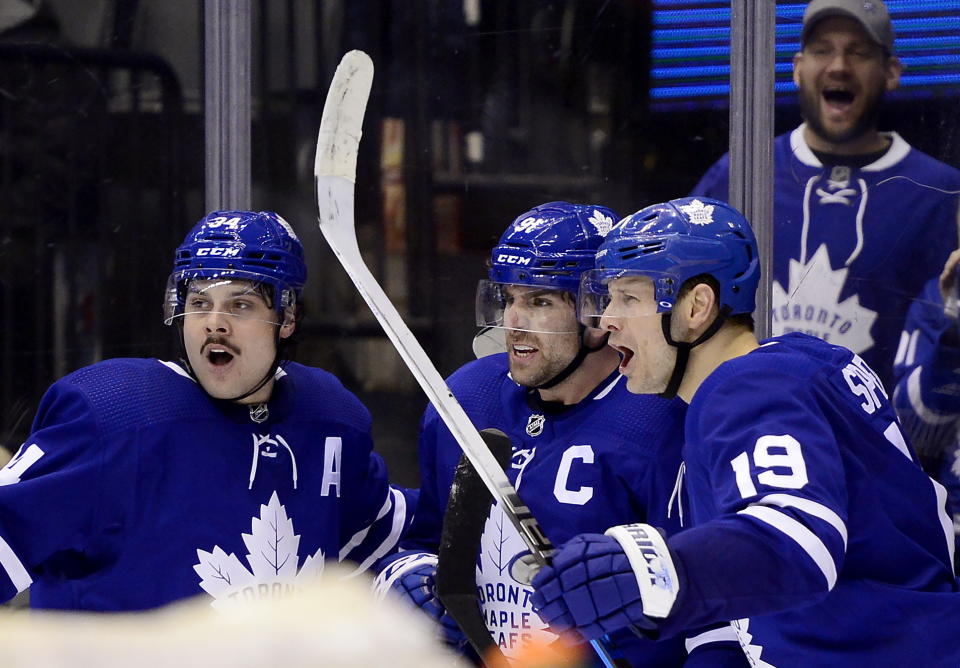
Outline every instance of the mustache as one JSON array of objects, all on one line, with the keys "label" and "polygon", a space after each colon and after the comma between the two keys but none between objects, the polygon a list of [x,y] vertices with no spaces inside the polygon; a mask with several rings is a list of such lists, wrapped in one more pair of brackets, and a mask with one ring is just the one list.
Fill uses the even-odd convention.
[{"label": "mustache", "polygon": [[511,331],[507,333],[506,339],[509,344],[518,344],[522,343],[536,347],[538,347],[539,342],[539,338],[527,332]]},{"label": "mustache", "polygon": [[211,335],[206,338],[201,348],[201,354],[211,345],[218,345],[225,348],[235,355],[239,355],[240,351],[236,347],[231,344],[222,336]]}]

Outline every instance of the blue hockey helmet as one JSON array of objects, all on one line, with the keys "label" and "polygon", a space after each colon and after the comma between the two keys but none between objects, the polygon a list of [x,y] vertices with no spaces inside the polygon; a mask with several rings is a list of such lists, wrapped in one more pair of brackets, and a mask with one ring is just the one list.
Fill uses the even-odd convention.
[{"label": "blue hockey helmet", "polygon": [[[749,223],[743,215],[727,203],[709,198],[686,197],[647,207],[623,219],[608,235],[596,256],[596,269],[583,277],[580,297],[581,317],[588,322],[595,322],[595,316],[601,314],[607,282],[623,275],[644,275],[653,279],[658,313],[671,312],[684,281],[706,273],[718,281],[720,306],[729,315],[752,313],[755,307],[755,296],[760,276],[757,242]],[[601,298],[593,300],[593,309],[589,304],[592,296]]]},{"label": "blue hockey helmet", "polygon": [[267,297],[282,322],[282,311],[298,303],[307,274],[303,248],[292,227],[280,216],[274,212],[228,211],[214,211],[202,218],[186,236],[182,244],[176,249],[173,271],[168,281],[164,307],[164,322],[169,325],[175,317],[183,313],[187,286],[193,279],[209,279],[228,278],[249,281],[256,286],[268,286]]},{"label": "blue hockey helmet", "polygon": [[[575,298],[582,274],[593,268],[596,251],[617,219],[617,215],[605,206],[573,204],[559,201],[540,205],[518,216],[505,231],[491,253],[488,279],[479,281],[476,297],[476,311],[477,325],[481,327],[505,327],[504,316],[507,299],[506,286],[522,286],[570,292]],[[557,329],[555,324],[529,322],[522,326],[509,328],[550,333],[578,332],[575,320],[572,327]]]},{"label": "blue hockey helmet", "polygon": [[491,253],[491,264],[488,274],[490,281],[498,283],[534,285],[573,292],[577,291],[582,273],[594,268],[595,253],[619,217],[612,210],[604,206],[574,204],[558,201],[540,205],[518,216],[505,231]]}]

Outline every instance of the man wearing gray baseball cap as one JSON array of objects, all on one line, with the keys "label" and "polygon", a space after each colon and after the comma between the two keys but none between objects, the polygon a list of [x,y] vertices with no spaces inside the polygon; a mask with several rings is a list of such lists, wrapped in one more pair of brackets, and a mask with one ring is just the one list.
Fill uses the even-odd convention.
[{"label": "man wearing gray baseball cap", "polygon": [[[877,129],[885,95],[899,87],[903,66],[896,54],[894,31],[887,6],[880,0],[810,0],[803,16],[800,49],[793,57],[793,77],[804,124],[774,140],[774,245],[771,326],[773,336],[799,330],[850,349],[859,354],[890,388],[907,309],[934,268],[942,267],[956,240],[960,172],[911,147],[899,134]],[[729,158],[724,156],[703,177],[691,194],[727,199]]]},{"label": "man wearing gray baseball cap", "polygon": [[882,47],[887,55],[893,54],[893,47],[894,35],[888,11],[884,3],[877,1],[849,0],[812,0],[808,5],[804,13],[801,41],[805,44],[812,29],[820,20],[833,16],[844,16],[853,19],[859,23],[874,42]]}]

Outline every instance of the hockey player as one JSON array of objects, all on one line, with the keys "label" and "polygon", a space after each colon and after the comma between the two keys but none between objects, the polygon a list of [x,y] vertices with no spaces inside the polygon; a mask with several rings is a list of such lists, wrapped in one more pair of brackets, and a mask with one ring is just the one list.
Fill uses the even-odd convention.
[{"label": "hockey player", "polygon": [[894,372],[897,384],[894,390],[893,402],[906,431],[915,445],[921,463],[929,474],[944,485],[948,492],[947,509],[952,519],[955,538],[960,542],[960,433],[960,396],[957,389],[960,384],[960,333],[958,329],[958,298],[957,269],[960,264],[960,249],[951,254],[940,275],[930,279],[909,310],[894,365]]},{"label": "hockey player", "polygon": [[[920,290],[932,267],[942,267],[951,247],[943,241],[956,238],[960,172],[913,148],[896,133],[880,133],[877,125],[884,94],[898,87],[902,66],[894,51],[894,35],[887,10],[882,0],[812,0],[804,13],[800,52],[793,57],[793,75],[805,124],[776,139],[774,149],[774,235],[772,333],[801,331],[845,347],[862,356],[889,387],[894,354],[910,300]],[[691,194],[727,200],[729,160],[725,155],[703,177]]]},{"label": "hockey player", "polygon": [[200,220],[177,250],[164,302],[165,322],[178,328],[184,358],[179,364],[151,359],[112,359],[81,369],[53,384],[42,400],[28,439],[0,474],[0,601],[29,587],[32,607],[110,611],[146,609],[205,592],[214,606],[285,594],[322,572],[325,560],[352,561],[359,572],[394,548],[410,513],[404,494],[389,487],[383,462],[371,451],[370,418],[366,408],[328,372],[284,361],[285,350],[295,331],[306,273],[302,246],[288,223],[272,212],[217,211]]},{"label": "hockey player", "polygon": [[760,274],[756,242],[746,219],[732,207],[716,200],[686,198],[648,207],[626,218],[611,232],[597,254],[597,269],[583,278],[580,313],[609,333],[632,393],[675,393],[688,403],[681,483],[687,493],[692,527],[666,539],[650,524],[623,525],[573,538],[533,580],[535,609],[557,630],[574,627],[589,638],[631,624],[655,637],[669,637],[692,626],[732,619],[745,653],[755,666],[955,666],[960,664],[960,645],[956,638],[960,607],[941,487],[922,472],[877,376],[863,360],[846,349],[797,332],[757,343],[750,318]]},{"label": "hockey player", "polygon": [[[508,350],[467,363],[450,377],[447,383],[477,428],[498,428],[508,435],[515,449],[507,475],[553,542],[563,541],[580,532],[601,530],[612,523],[646,521],[671,530],[678,528],[681,509],[673,487],[680,462],[683,403],[650,396],[639,401],[628,393],[618,367],[618,357],[599,330],[578,325],[574,301],[581,274],[593,267],[595,251],[617,218],[613,211],[601,206],[550,202],[517,216],[492,251],[488,279],[480,281],[477,292],[477,325],[502,329]],[[461,450],[432,405],[423,417],[419,448],[421,487],[418,511],[403,553],[379,575],[382,586],[392,586],[440,618],[443,612],[432,591],[444,510]],[[490,634],[508,658],[516,655],[527,642],[549,642],[556,638],[530,608],[530,586],[513,579],[509,565],[526,552],[526,546],[497,506],[487,520],[476,570],[478,598]],[[613,642],[636,667],[681,665],[686,655],[681,641],[652,645],[627,632],[613,634]],[[452,620],[443,617],[449,640],[456,640]],[[723,650],[720,642],[709,651]]]}]

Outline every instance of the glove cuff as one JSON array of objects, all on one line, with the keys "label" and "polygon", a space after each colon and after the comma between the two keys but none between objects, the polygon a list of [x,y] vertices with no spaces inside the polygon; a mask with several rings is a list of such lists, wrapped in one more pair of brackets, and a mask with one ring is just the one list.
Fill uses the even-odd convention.
[{"label": "glove cuff", "polygon": [[679,581],[672,557],[664,539],[657,529],[647,524],[638,523],[611,527],[604,534],[615,539],[624,551],[636,578],[640,592],[644,616],[661,619],[667,617],[679,593]]},{"label": "glove cuff", "polygon": [[438,555],[427,552],[406,552],[400,554],[378,573],[373,584],[373,592],[377,599],[383,599],[392,586],[396,582],[407,573],[415,569],[425,566],[430,566],[435,569],[438,563]]}]

